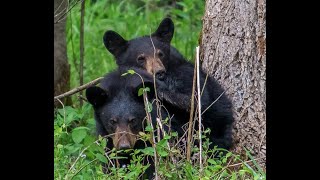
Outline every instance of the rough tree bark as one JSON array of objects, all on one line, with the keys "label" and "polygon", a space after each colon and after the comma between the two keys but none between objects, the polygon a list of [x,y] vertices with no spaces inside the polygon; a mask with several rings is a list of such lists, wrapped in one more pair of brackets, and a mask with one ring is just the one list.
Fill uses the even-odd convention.
[{"label": "rough tree bark", "polygon": [[[54,96],[56,96],[68,91],[70,88],[70,67],[68,63],[67,57],[66,46],[66,38],[65,34],[66,20],[64,17],[62,20],[57,23],[54,24]],[[55,22],[59,19],[61,19],[61,17],[66,15],[65,13],[67,9],[67,0],[54,0],[54,13],[55,17],[54,18],[54,22]],[[71,101],[70,97],[65,100],[66,99],[62,99],[62,102],[66,103],[66,105],[70,105]],[[59,103],[55,101],[55,106],[59,105]]]},{"label": "rough tree bark", "polygon": [[263,158],[257,161],[265,170],[266,144],[266,75],[265,71],[266,65],[266,24],[266,0],[207,0],[205,12],[203,19],[202,37],[200,37],[200,47],[201,52],[200,57],[202,61],[202,68],[211,75],[215,77],[224,88],[230,87],[226,92],[232,101],[234,106],[233,108],[235,117],[234,132],[235,146],[232,150],[243,155],[245,152],[243,147],[249,149],[255,158]]}]

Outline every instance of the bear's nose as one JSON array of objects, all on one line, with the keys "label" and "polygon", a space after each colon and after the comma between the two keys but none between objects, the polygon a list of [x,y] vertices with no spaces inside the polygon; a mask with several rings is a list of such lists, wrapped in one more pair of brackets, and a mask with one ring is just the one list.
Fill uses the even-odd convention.
[{"label": "bear's nose", "polygon": [[119,149],[122,150],[130,149],[130,144],[128,143],[124,143],[119,145]]},{"label": "bear's nose", "polygon": [[130,149],[131,146],[130,145],[129,139],[125,136],[123,137],[121,137],[119,142],[118,147],[119,150],[123,150]]},{"label": "bear's nose", "polygon": [[165,75],[165,71],[164,70],[160,70],[158,71],[157,71],[155,75],[157,79],[162,80],[164,79]]}]

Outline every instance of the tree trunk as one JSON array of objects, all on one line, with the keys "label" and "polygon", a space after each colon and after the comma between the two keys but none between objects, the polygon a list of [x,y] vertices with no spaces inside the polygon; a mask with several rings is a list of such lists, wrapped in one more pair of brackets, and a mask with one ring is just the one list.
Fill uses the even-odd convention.
[{"label": "tree trunk", "polygon": [[229,88],[226,93],[233,103],[233,108],[235,120],[234,131],[235,146],[233,151],[241,154],[245,153],[244,147],[248,149],[255,158],[261,158],[257,161],[265,170],[266,144],[266,76],[265,70],[266,66],[266,50],[265,41],[266,43],[265,13],[266,4],[265,0],[235,0],[231,1],[223,0],[207,0],[206,5],[205,14],[203,18],[203,28],[200,39],[200,48],[201,52],[200,57],[202,61],[202,68],[211,75],[216,78],[221,85],[225,88]]},{"label": "tree trunk", "polygon": [[[66,19],[64,19],[54,24],[54,96],[56,96],[68,91],[70,88],[70,67],[68,63],[67,56],[65,29],[66,25]],[[54,22],[55,22],[59,19],[61,19],[61,17],[66,15],[65,13],[67,9],[67,2],[69,1],[63,0],[54,0],[54,13],[55,17],[54,18]],[[62,102],[66,103],[66,105],[70,105],[71,101],[70,97],[66,99],[62,99]],[[60,105],[60,103],[56,102],[55,101],[55,106]]]}]

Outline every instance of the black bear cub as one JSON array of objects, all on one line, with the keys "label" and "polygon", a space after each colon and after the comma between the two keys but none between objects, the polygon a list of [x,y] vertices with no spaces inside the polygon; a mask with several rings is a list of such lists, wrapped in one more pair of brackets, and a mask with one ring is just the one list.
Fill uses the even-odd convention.
[{"label": "black bear cub", "polygon": [[[187,61],[170,43],[174,33],[174,24],[170,18],[165,18],[160,24],[155,32],[150,35],[140,37],[127,41],[117,33],[113,31],[106,31],[103,38],[104,44],[108,51],[113,54],[120,69],[128,69],[134,67],[142,69],[154,76],[159,80],[157,90],[159,97],[172,114],[183,123],[187,123],[189,119],[192,89],[194,65]],[[232,144],[232,126],[233,120],[232,106],[231,102],[226,95],[222,95],[203,115],[203,121],[204,128],[211,128],[210,138],[213,146],[217,145],[222,148],[229,149]],[[224,90],[212,77],[209,77],[201,97],[202,110],[204,110],[222,94]],[[201,70],[200,75],[201,90],[203,88],[206,73]]]},{"label": "black bear cub", "polygon": [[[123,72],[118,70],[111,73],[107,74],[101,82],[99,87],[95,86],[89,87],[86,91],[86,96],[89,103],[94,107],[94,115],[96,123],[96,130],[98,135],[104,136],[108,135],[107,149],[117,148],[117,150],[134,149],[141,149],[145,148],[145,143],[137,138],[138,133],[143,130],[147,123],[145,119],[146,113],[142,95],[138,97],[138,91],[142,86],[143,88],[142,81],[137,74],[122,76]],[[150,88],[150,92],[148,92],[148,98],[150,102],[152,101],[154,94],[152,77],[144,71],[137,69],[133,69],[143,77],[145,86]],[[130,163],[131,157],[129,154],[122,154],[120,155],[128,158],[126,159],[119,159],[119,163],[121,167]],[[153,175],[154,170],[153,164],[151,164],[146,173],[150,179]],[[152,123],[155,128],[156,122],[156,110],[152,110],[151,114],[153,122]],[[161,111],[163,119],[167,118],[164,110]],[[163,129],[168,133],[168,126],[164,125]],[[152,163],[152,160],[148,158],[148,162]],[[148,146],[152,146],[150,143],[146,142]],[[105,172],[109,169],[104,168]],[[174,129],[180,129],[179,128],[172,128]]]}]

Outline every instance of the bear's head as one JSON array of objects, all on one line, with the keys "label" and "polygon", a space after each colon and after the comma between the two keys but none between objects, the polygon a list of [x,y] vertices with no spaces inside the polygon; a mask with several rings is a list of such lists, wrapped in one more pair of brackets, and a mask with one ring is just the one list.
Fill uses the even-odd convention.
[{"label": "bear's head", "polygon": [[[142,96],[138,96],[138,91],[143,85],[141,82],[139,83],[135,81],[122,81],[118,79],[114,84],[104,89],[100,87],[96,86],[89,87],[86,91],[86,96],[89,103],[93,105],[95,116],[95,120],[101,124],[105,131],[112,139],[113,146],[118,150],[127,149],[133,149],[136,143],[138,133],[143,130],[146,123],[145,119],[146,115]],[[145,86],[150,87],[151,90],[153,86],[150,82],[145,82]],[[148,93],[150,94],[149,98],[152,98],[152,93]]]},{"label": "bear's head", "polygon": [[117,33],[113,31],[106,31],[103,37],[104,44],[108,51],[114,55],[116,62],[119,66],[126,65],[124,66],[138,67],[147,70],[148,74],[154,75],[160,80],[164,78],[170,56],[170,43],[173,37],[174,31],[174,24],[170,18],[164,18],[155,32],[150,35],[148,35],[130,40],[126,40]]}]

